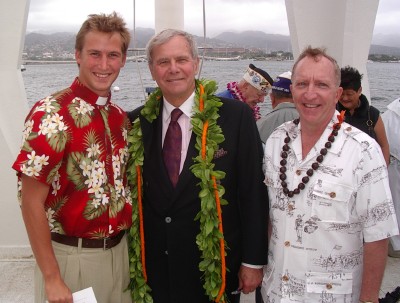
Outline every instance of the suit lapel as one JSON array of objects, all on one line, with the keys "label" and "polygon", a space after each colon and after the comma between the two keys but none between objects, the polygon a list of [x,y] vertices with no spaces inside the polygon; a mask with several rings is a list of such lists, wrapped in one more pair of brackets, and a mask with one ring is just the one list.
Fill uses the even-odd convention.
[{"label": "suit lapel", "polygon": [[178,182],[176,187],[174,197],[176,197],[186,186],[189,181],[194,177],[192,172],[191,172],[190,168],[193,164],[193,158],[196,157],[197,150],[196,150],[195,146],[196,138],[196,134],[192,133],[190,141],[187,152],[186,158],[181,172],[179,176]]},{"label": "suit lapel", "polygon": [[[144,145],[145,157],[145,165],[146,169],[150,169],[153,171],[150,173],[156,173],[161,174],[161,179],[167,185],[160,188],[170,188],[172,191],[172,185],[169,179],[169,177],[163,161],[162,152],[162,109],[163,107],[161,103],[161,107],[159,116],[151,123],[144,118],[145,117],[140,116],[141,120],[142,132]],[[168,196],[171,196],[170,190],[168,190]]]},{"label": "suit lapel", "polygon": [[[150,123],[147,119],[140,115],[141,128],[142,132],[144,149],[145,150],[145,154],[149,154],[150,149],[152,145],[152,142],[154,138],[154,126],[156,123],[154,120],[153,123]],[[156,121],[158,119],[157,117]]]},{"label": "suit lapel", "polygon": [[145,168],[154,170],[161,175],[161,179],[165,184],[159,188],[165,188],[165,197],[171,207],[176,201],[189,182],[195,177],[192,173],[190,169],[193,163],[193,158],[196,157],[198,152],[195,147],[196,139],[196,135],[192,133],[185,161],[176,186],[174,189],[170,180],[165,166],[163,161],[162,152],[162,115],[163,105],[161,103],[160,114],[151,124],[147,119],[140,115],[145,154]]}]

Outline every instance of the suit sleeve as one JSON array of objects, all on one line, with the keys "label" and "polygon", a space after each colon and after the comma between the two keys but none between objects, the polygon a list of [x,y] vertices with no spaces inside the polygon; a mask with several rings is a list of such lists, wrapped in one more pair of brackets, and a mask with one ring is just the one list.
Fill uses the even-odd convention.
[{"label": "suit sleeve", "polygon": [[144,106],[141,106],[129,112],[127,112],[128,117],[131,123],[133,123],[136,118],[140,115],[140,112]]},{"label": "suit sleeve", "polygon": [[263,181],[264,177],[262,170],[263,154],[263,149],[261,141],[251,109],[246,105],[242,111],[241,122],[238,140],[238,166],[239,171],[238,175],[239,192],[238,190],[242,223],[243,227],[242,240],[243,245],[242,249],[243,255],[242,262],[254,265],[263,265],[267,263],[268,246],[267,239],[267,230],[269,214],[268,213],[268,195],[267,188]]}]

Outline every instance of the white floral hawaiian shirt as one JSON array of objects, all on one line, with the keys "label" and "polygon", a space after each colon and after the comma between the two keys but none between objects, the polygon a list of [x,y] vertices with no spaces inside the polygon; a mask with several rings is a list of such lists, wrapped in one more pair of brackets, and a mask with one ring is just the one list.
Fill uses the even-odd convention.
[{"label": "white floral hawaiian shirt", "polygon": [[303,160],[302,154],[301,135],[301,123],[297,126],[292,120],[277,128],[267,141],[265,149],[265,157],[266,173],[265,182],[268,187],[270,203],[270,216],[272,231],[269,248],[269,260],[264,272],[262,291],[265,303],[292,302],[346,303],[359,301],[363,264],[363,242],[373,242],[398,234],[398,228],[389,187],[387,170],[379,145],[366,134],[346,123],[343,124],[322,162],[299,193],[290,198],[283,193],[280,175],[282,146],[287,135],[291,138],[286,165],[286,182],[290,191],[296,188],[319,155],[332,131],[333,124],[337,122],[337,112],[315,146]]}]

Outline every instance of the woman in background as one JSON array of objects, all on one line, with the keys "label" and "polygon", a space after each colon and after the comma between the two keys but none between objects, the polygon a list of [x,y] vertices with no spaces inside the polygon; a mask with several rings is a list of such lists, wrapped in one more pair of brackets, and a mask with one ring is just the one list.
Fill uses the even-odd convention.
[{"label": "woman in background", "polygon": [[356,127],[362,131],[368,134],[377,141],[380,146],[387,165],[389,164],[389,144],[387,139],[384,125],[378,109],[370,105],[368,100],[365,95],[362,94],[362,88],[361,84],[362,76],[357,69],[349,66],[347,66],[341,69],[341,82],[340,86],[343,88],[343,92],[337,104],[337,110],[340,111],[345,110],[345,121],[350,124]]}]

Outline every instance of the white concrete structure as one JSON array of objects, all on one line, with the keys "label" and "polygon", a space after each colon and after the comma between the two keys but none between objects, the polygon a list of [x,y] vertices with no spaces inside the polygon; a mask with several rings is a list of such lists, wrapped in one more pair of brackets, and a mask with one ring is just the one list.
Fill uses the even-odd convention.
[{"label": "white concrete structure", "polygon": [[323,47],[327,48],[327,52],[337,60],[340,67],[347,65],[353,66],[358,69],[360,73],[364,75],[362,83],[363,93],[370,99],[368,75],[367,74],[366,65],[372,37],[379,0],[338,0],[332,1],[310,0],[285,0],[293,52],[295,59],[303,49],[308,45],[315,47]]},{"label": "white concrete structure", "polygon": [[[0,256],[17,256],[29,253],[29,244],[16,197],[16,177],[11,167],[19,150],[23,121],[28,111],[25,89],[20,69],[22,52],[30,1],[26,0],[19,0],[7,1],[1,0],[0,5],[0,26],[1,30],[0,41],[0,98],[1,102],[0,117],[0,149],[1,153],[0,170],[0,225],[2,231],[0,235]],[[332,1],[310,0],[285,0],[293,49],[295,56],[308,44],[327,47],[330,54],[337,58],[340,65],[348,64],[356,67],[364,74],[363,91],[369,96],[367,72],[365,66],[368,54],[379,0],[340,0]],[[156,33],[168,27],[183,29],[184,0],[156,0]]]},{"label": "white concrete structure", "polygon": [[155,0],[155,33],[158,33],[165,29],[170,28],[184,30],[184,0]]},{"label": "white concrete structure", "polygon": [[21,64],[21,56],[24,43],[27,19],[29,8],[29,0],[16,0],[12,1],[0,1],[0,26],[1,30],[0,41],[0,98],[1,102],[0,117],[0,149],[1,153],[0,170],[0,223],[2,232],[0,234],[0,255],[16,255],[24,256],[31,253],[16,195],[17,191],[16,176],[11,166],[16,157],[20,147],[24,119],[28,112],[28,108],[25,90],[20,68]]}]

